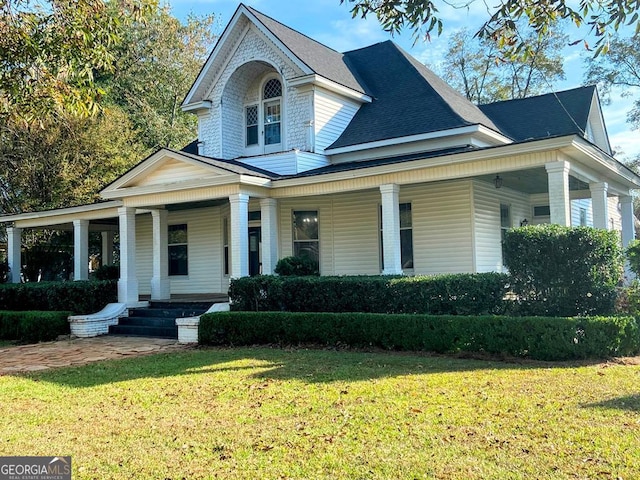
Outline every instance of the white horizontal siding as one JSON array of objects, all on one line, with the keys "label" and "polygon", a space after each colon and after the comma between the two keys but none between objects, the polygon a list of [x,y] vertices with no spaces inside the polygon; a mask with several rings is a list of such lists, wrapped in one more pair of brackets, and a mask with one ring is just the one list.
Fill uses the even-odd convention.
[{"label": "white horizontal siding", "polygon": [[379,218],[380,191],[368,191],[336,196],[332,198],[333,206],[334,271],[336,275],[347,275],[351,274],[366,275],[375,275],[380,273]]},{"label": "white horizontal siding", "polygon": [[593,220],[592,201],[588,197],[583,199],[577,199],[571,201],[571,225],[575,227],[581,226],[581,210],[584,209],[586,216],[586,226],[593,226]]},{"label": "white horizontal siding", "polygon": [[[170,276],[171,294],[193,293],[209,293],[226,291],[228,287],[222,284],[222,248],[220,208],[204,208],[198,209],[170,212],[168,216],[168,224],[187,224],[188,248],[188,276]],[[150,214],[136,216],[136,252],[137,272],[140,294],[151,294],[150,285],[153,265],[152,248],[152,220]]]},{"label": "white horizontal siding", "polygon": [[314,102],[314,118],[315,152],[322,152],[340,136],[355,115],[359,108],[359,104],[355,102],[320,89],[315,91]]},{"label": "white horizontal siding", "polygon": [[297,173],[297,160],[295,151],[291,151],[279,154],[260,156],[241,159],[242,163],[283,175],[291,175]]},{"label": "white horizontal siding", "polygon": [[414,263],[414,273],[418,275],[423,274],[457,273],[471,272],[473,268],[473,254],[471,216],[471,190],[469,181],[459,181],[409,186],[400,188],[400,203],[412,202],[412,210]]},{"label": "white horizontal siding", "polygon": [[297,162],[297,167],[298,173],[330,165],[330,161],[326,156],[318,154],[314,154],[309,152],[304,152],[300,151],[297,155],[298,159]]},{"label": "white horizontal siding", "polygon": [[167,160],[160,166],[142,178],[131,186],[138,186],[157,185],[207,177],[216,176],[210,169],[201,167],[187,162],[174,160]]},{"label": "white horizontal siding", "polygon": [[511,227],[518,227],[524,219],[531,223],[532,208],[529,195],[505,187],[497,189],[491,184],[480,181],[473,181],[473,187],[475,263],[475,272],[502,271],[501,225],[500,210],[500,204],[509,205],[511,216]]},{"label": "white horizontal siding", "polygon": [[622,231],[621,213],[618,207],[619,203],[619,199],[616,195],[616,197],[609,197],[608,200],[609,229],[618,231]]}]

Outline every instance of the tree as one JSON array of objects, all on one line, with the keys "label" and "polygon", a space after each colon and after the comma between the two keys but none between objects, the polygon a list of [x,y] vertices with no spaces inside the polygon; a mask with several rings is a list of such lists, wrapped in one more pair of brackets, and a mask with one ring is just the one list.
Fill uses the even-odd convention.
[{"label": "tree", "polygon": [[553,29],[540,38],[535,32],[530,32],[525,39],[532,47],[532,54],[526,58],[520,57],[506,61],[494,42],[473,36],[468,30],[462,30],[451,36],[449,48],[443,62],[439,67],[443,78],[452,86],[464,94],[472,102],[480,104],[503,100],[522,98],[543,93],[552,89],[553,83],[564,78],[562,48],[567,42],[567,37]]},{"label": "tree", "polygon": [[[80,112],[65,102],[55,103],[55,95],[30,111],[37,114],[37,121],[28,121],[20,114],[8,115],[0,125],[0,215],[92,203],[98,199],[97,192],[151,152],[161,146],[182,147],[196,137],[196,121],[179,110],[179,105],[198,72],[203,59],[214,39],[210,29],[213,17],[191,18],[184,26],[162,8],[147,13],[145,17],[122,24],[118,34],[121,41],[109,46],[111,69],[93,72],[92,89],[100,92],[93,109]],[[52,106],[52,111],[42,107]]]},{"label": "tree", "polygon": [[190,16],[185,24],[170,15],[168,8],[162,8],[143,22],[135,22],[124,34],[124,42],[118,53],[113,72],[103,77],[100,82],[106,92],[106,100],[122,108],[128,115],[141,141],[149,151],[163,147],[181,148],[196,137],[196,118],[181,111],[180,105],[214,44],[216,37],[213,33],[214,15]]},{"label": "tree", "polygon": [[[606,52],[610,34],[625,25],[635,25],[636,31],[640,30],[640,21],[639,17],[640,3],[636,0],[582,0],[578,3],[564,0],[505,0],[495,4],[484,2],[489,17],[477,33],[479,37],[493,40],[501,48],[513,55],[522,53],[526,56],[532,52],[532,48],[519,33],[518,24],[521,20],[529,25],[537,35],[543,36],[561,20],[569,20],[579,27],[586,27],[589,33],[595,37],[595,55]],[[416,39],[423,37],[429,40],[431,32],[442,33],[443,23],[437,8],[446,5],[462,9],[480,0],[465,0],[459,3],[433,0],[339,0],[350,5],[353,16],[360,16],[364,18],[371,14],[375,16],[387,32],[397,33],[406,28],[412,30]],[[585,39],[585,46],[589,47]]]},{"label": "tree", "polygon": [[[640,87],[640,36],[636,35],[629,38],[621,38],[617,37],[612,40],[610,51],[596,59],[587,59],[587,71],[584,78],[587,83],[596,83],[605,101],[609,101],[612,90],[616,89],[626,96],[631,96],[639,91]],[[640,99],[636,99],[627,115],[627,119],[634,129],[640,128]]]},{"label": "tree", "polygon": [[84,116],[97,112],[97,103],[102,92],[95,84],[95,75],[112,69],[115,61],[114,48],[122,39],[122,28],[132,21],[141,19],[155,8],[158,0],[0,0],[0,119],[5,121],[38,122],[46,116],[68,113]]}]

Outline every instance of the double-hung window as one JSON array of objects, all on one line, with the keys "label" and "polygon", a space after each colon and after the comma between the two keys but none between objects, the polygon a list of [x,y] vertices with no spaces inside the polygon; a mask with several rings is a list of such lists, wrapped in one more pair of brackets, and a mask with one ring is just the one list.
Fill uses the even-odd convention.
[{"label": "double-hung window", "polygon": [[168,249],[169,265],[168,272],[169,276],[184,276],[188,275],[188,245],[187,224],[168,225]]},{"label": "double-hung window", "polygon": [[[411,203],[399,203],[400,221],[400,237],[401,265],[403,270],[414,269],[412,223],[412,216]],[[384,255],[383,234],[382,211],[382,207],[380,207],[379,219],[380,241],[381,250],[380,254],[381,262],[381,270],[384,270]]]},{"label": "double-hung window", "polygon": [[315,262],[319,266],[319,235],[318,210],[306,210],[304,211],[293,211],[293,252],[294,256],[306,257]]},{"label": "double-hung window", "polygon": [[267,153],[276,151],[280,148],[282,141],[282,83],[277,78],[271,78],[264,83],[261,93],[261,99],[259,103],[245,106],[245,147],[257,147],[262,146]]}]

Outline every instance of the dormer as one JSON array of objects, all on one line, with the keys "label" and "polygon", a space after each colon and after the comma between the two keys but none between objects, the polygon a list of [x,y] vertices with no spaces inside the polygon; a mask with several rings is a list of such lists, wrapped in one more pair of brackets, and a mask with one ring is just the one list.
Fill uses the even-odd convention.
[{"label": "dormer", "polygon": [[219,40],[183,103],[183,109],[198,114],[199,154],[222,159],[238,159],[281,174],[298,173],[307,166],[313,168],[329,162],[323,155],[324,148],[336,140],[362,104],[372,101],[345,62],[344,56],[315,41],[244,5],[240,5]]}]

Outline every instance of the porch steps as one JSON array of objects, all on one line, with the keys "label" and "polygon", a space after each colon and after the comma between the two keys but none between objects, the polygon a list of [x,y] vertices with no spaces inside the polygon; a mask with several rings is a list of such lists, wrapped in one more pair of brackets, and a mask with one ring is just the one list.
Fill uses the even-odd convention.
[{"label": "porch steps", "polygon": [[120,318],[118,325],[113,325],[109,327],[109,334],[128,336],[139,336],[178,339],[178,329],[175,323],[176,318],[197,316],[206,312],[213,302],[178,302],[174,301],[160,302],[152,301],[148,308],[137,308],[129,310],[129,316]]}]

